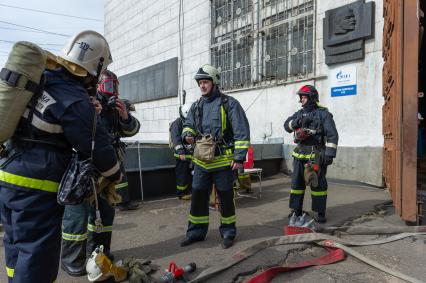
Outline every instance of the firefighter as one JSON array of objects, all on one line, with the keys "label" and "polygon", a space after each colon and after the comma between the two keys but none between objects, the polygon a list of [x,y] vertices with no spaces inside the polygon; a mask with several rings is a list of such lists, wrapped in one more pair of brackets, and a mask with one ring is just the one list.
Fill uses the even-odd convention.
[{"label": "firefighter", "polygon": [[176,160],[175,174],[176,176],[176,191],[178,199],[189,200],[191,197],[190,190],[189,186],[191,178],[191,162],[192,156],[189,148],[182,141],[182,136],[183,124],[188,114],[191,104],[183,104],[179,109],[180,116],[175,121],[171,123],[169,131],[170,133],[171,146],[174,152],[174,156]]},{"label": "firefighter", "polygon": [[[73,148],[84,158],[90,158],[92,139],[92,130],[95,112],[87,91],[94,88],[100,71],[105,70],[112,60],[108,44],[103,36],[93,31],[83,31],[72,38],[63,48],[58,58],[59,65],[57,69],[44,72],[46,80],[43,93],[37,100],[29,104],[27,115],[23,115],[11,141],[11,150],[8,156],[0,160],[0,206],[5,233],[4,242],[7,274],[10,282],[31,282],[50,283],[55,281],[58,273],[61,239],[61,225],[63,209],[57,202],[57,194],[59,183],[71,158]],[[107,132],[99,124],[95,136],[95,145],[93,153],[93,163],[103,176],[113,182],[118,182],[121,178],[120,167],[113,147],[109,141]]]},{"label": "firefighter", "polygon": [[123,175],[123,179],[121,183],[116,186],[116,190],[122,196],[122,202],[118,205],[119,211],[138,209],[139,203],[131,200],[129,194],[127,177],[124,173],[124,165],[125,143],[120,140],[123,137],[131,137],[137,134],[140,128],[140,123],[135,117],[130,114],[130,111],[135,111],[134,105],[131,104],[130,101],[120,99],[118,89],[119,82],[117,76],[112,72],[107,70],[102,74],[98,85],[97,100],[101,102],[102,108],[101,117],[102,123],[106,128],[111,138],[112,143],[120,160],[121,168]]},{"label": "firefighter", "polygon": [[[113,261],[113,256],[110,252],[111,239],[112,235],[112,227],[115,214],[115,210],[102,194],[98,199],[103,228],[99,231],[95,229],[96,209],[94,204],[91,205],[87,202],[77,205],[69,205],[65,207],[62,229],[62,242],[61,265],[62,269],[72,276],[81,276],[87,273],[85,268],[86,258],[99,245],[104,245],[104,253]],[[127,137],[135,135],[139,131],[140,125],[137,119],[132,116],[129,112],[132,105],[126,101],[124,102],[118,98],[118,80],[115,74],[109,70],[105,70],[101,75],[97,88],[96,98],[93,102],[100,114],[101,118],[101,123],[109,135],[108,139],[115,149],[120,165],[120,169],[123,175],[122,181],[115,186],[118,193],[122,196],[123,201],[121,208],[127,210],[137,208],[138,204],[130,201],[128,195],[128,185],[123,163],[125,145],[120,141],[120,137]]]},{"label": "firefighter", "polygon": [[[209,194],[214,183],[219,197],[221,217],[219,230],[222,238],[222,247],[226,249],[233,245],[236,234],[236,218],[233,185],[236,170],[242,169],[250,142],[249,124],[244,111],[239,103],[235,98],[222,94],[219,89],[220,79],[218,70],[210,65],[204,65],[197,72],[195,77],[202,95],[200,99],[192,105],[185,121],[182,136],[187,144],[195,144],[193,159],[195,165],[192,186],[192,195],[188,226],[185,239],[181,242],[181,246],[186,246],[205,239],[208,230],[209,216]],[[209,155],[209,159],[202,157],[209,153],[214,153]]]},{"label": "firefighter", "polygon": [[327,181],[326,178],[327,167],[332,164],[333,160],[336,156],[338,140],[338,133],[333,119],[333,115],[324,107],[319,104],[319,99],[318,92],[314,86],[306,85],[301,87],[297,93],[299,96],[302,109],[296,112],[285,121],[284,126],[285,130],[290,133],[294,132],[296,147],[292,154],[294,158],[291,190],[290,199],[290,207],[297,217],[302,214],[303,202],[306,185],[305,180],[307,175],[314,170],[316,175],[314,176],[316,181],[311,184],[312,210],[316,213],[315,217],[316,221],[322,223],[326,222]]}]

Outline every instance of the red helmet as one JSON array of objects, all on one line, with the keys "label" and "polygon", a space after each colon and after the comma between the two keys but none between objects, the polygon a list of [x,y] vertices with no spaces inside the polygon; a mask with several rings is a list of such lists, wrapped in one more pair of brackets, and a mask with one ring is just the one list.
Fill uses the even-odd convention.
[{"label": "red helmet", "polygon": [[319,97],[317,89],[314,86],[310,85],[304,85],[299,89],[297,93],[300,97],[303,96],[307,96],[310,102],[311,101],[315,101],[315,102],[319,101]]},{"label": "red helmet", "polygon": [[117,96],[119,95],[118,88],[119,82],[117,76],[112,72],[108,70],[105,70],[101,75],[99,79],[99,81],[97,85],[97,90],[102,93],[112,96]]}]

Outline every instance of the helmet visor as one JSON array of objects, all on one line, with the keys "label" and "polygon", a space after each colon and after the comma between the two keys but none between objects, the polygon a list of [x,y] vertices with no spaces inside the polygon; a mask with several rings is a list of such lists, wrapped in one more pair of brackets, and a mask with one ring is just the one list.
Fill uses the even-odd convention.
[{"label": "helmet visor", "polygon": [[119,83],[117,79],[107,78],[109,79],[102,80],[99,84],[99,91],[106,94],[118,96],[119,95],[118,91],[118,87]]}]

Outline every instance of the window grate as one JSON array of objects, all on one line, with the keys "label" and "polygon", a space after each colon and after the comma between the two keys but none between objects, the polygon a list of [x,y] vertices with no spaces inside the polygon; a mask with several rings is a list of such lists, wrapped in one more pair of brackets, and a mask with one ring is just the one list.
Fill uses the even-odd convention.
[{"label": "window grate", "polygon": [[303,79],[313,73],[314,53],[314,31],[315,27],[314,14],[314,0],[257,0],[261,2],[250,0],[212,0],[212,29],[211,50],[212,64],[220,69],[221,75],[221,82],[223,90],[229,90],[250,87],[264,83],[279,83],[291,80]]}]

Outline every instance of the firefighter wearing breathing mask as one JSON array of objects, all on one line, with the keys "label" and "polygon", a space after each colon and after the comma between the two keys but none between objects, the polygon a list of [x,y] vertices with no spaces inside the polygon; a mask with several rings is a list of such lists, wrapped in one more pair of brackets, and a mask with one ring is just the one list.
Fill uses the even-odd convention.
[{"label": "firefighter wearing breathing mask", "polygon": [[[112,61],[108,44],[103,36],[93,31],[83,31],[69,40],[57,58],[57,69],[44,71],[45,80],[44,91],[37,101],[30,102],[11,140],[10,155],[0,160],[0,208],[5,232],[4,241],[6,269],[9,282],[33,282],[50,283],[56,281],[59,264],[61,245],[61,225],[64,208],[57,203],[57,194],[60,182],[71,159],[73,149],[83,158],[90,158],[92,146],[92,133],[95,110],[88,94],[96,88],[97,77]],[[108,139],[108,133],[99,123],[94,137],[93,164],[102,175],[112,182],[118,182],[121,178],[120,168],[115,151]]]},{"label": "firefighter wearing breathing mask", "polygon": [[140,123],[130,112],[135,110],[134,106],[127,100],[120,99],[118,89],[119,82],[117,77],[113,72],[106,70],[101,75],[96,96],[102,107],[101,116],[102,123],[110,135],[112,143],[121,162],[121,169],[123,173],[123,181],[115,187],[122,199],[122,202],[117,206],[121,211],[138,209],[139,204],[131,200],[129,196],[127,177],[124,173],[124,165],[123,165],[125,149],[125,144],[120,139],[124,137],[131,137],[137,134],[140,128]]},{"label": "firefighter wearing breathing mask", "polygon": [[[104,245],[104,254],[113,260],[114,258],[110,251],[112,236],[113,223],[115,215],[115,209],[108,201],[106,196],[101,193],[98,199],[99,204],[100,216],[102,220],[102,229],[96,229],[95,221],[96,217],[95,210],[95,205],[87,202],[77,205],[66,205],[65,210],[62,228],[62,242],[61,265],[62,269],[72,276],[81,276],[86,274],[85,264],[87,256],[99,245]],[[140,126],[139,121],[129,113],[132,106],[129,102],[118,99],[118,80],[116,74],[106,69],[101,75],[97,87],[96,98],[93,102],[101,118],[100,120],[103,127],[108,133],[108,139],[114,148],[120,164],[120,170],[123,175],[122,181],[115,185],[116,192],[121,196],[122,201],[118,206],[120,210],[125,210],[136,209],[138,204],[130,201],[128,190],[128,184],[123,163],[125,144],[119,140],[122,137],[129,137],[138,133]]]},{"label": "firefighter wearing breathing mask", "polygon": [[299,96],[302,109],[296,112],[285,121],[284,126],[285,130],[290,133],[294,133],[296,147],[292,154],[294,158],[290,200],[291,216],[294,212],[296,216],[302,215],[303,207],[303,202],[306,185],[311,185],[312,209],[316,214],[314,218],[317,222],[322,223],[326,222],[327,181],[326,178],[327,166],[331,165],[336,155],[338,140],[338,133],[333,119],[333,115],[324,107],[319,104],[319,99],[318,92],[314,86],[306,85],[301,87],[297,93]]}]

